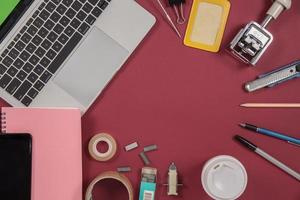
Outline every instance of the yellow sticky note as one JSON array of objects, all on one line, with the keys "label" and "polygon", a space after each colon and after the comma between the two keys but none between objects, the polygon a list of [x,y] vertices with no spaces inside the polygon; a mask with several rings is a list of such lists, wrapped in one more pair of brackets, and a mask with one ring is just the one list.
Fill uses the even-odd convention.
[{"label": "yellow sticky note", "polygon": [[194,0],[186,32],[184,41],[184,45],[213,52],[218,52],[220,47],[224,32],[226,24],[230,9],[230,2],[227,0]]}]

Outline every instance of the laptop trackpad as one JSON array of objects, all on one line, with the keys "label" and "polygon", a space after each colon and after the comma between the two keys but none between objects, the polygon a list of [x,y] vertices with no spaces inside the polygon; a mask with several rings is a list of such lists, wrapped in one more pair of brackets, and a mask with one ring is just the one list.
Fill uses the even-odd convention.
[{"label": "laptop trackpad", "polygon": [[99,93],[103,89],[120,67],[129,54],[129,52],[99,29],[94,27],[85,40],[69,59],[65,65],[54,79],[54,82],[77,100],[84,106],[89,106]]}]

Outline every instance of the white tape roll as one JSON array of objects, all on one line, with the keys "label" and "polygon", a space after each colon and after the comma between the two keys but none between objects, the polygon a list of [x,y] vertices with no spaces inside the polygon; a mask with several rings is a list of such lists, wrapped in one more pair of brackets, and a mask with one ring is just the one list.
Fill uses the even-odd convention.
[{"label": "white tape roll", "polygon": [[[116,154],[117,148],[117,144],[115,140],[111,135],[104,133],[100,133],[96,135],[89,141],[89,145],[88,147],[90,155],[96,160],[99,161],[105,161],[109,160]],[[103,153],[98,151],[97,148],[98,143],[101,143],[99,142],[104,142],[108,145],[108,149],[107,151]]]},{"label": "white tape roll", "polygon": [[[100,181],[106,179],[113,179],[118,181],[122,183],[126,188],[128,192],[128,198],[129,200],[133,200],[134,198],[133,188],[131,183],[127,177],[119,173],[111,171],[107,171],[109,172],[105,172],[96,177],[89,185],[86,191],[85,200],[93,200],[92,194],[94,186]],[[125,197],[124,200],[126,199]]]}]

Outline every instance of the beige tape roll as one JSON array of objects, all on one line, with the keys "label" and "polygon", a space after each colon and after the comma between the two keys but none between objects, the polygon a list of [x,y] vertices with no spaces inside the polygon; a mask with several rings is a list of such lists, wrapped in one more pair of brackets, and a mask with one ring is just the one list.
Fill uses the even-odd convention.
[{"label": "beige tape roll", "polygon": [[[96,160],[99,161],[105,161],[109,160],[116,154],[117,148],[117,144],[115,140],[111,135],[104,133],[100,133],[91,138],[91,139],[89,142],[88,148],[89,150],[90,155]],[[108,148],[107,152],[102,153],[97,150],[97,145],[99,142],[103,142],[107,143],[108,147]]]},{"label": "beige tape roll", "polygon": [[100,181],[106,179],[113,179],[118,181],[122,183],[126,188],[128,192],[129,200],[133,200],[134,196],[132,184],[131,183],[127,177],[117,172],[109,171],[107,172],[105,172],[97,176],[89,185],[86,191],[85,200],[93,200],[92,193],[94,186]]}]

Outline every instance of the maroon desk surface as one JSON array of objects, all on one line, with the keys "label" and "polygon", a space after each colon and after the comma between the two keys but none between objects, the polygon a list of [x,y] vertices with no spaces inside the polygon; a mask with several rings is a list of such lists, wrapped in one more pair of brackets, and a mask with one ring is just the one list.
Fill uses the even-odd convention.
[{"label": "maroon desk surface", "polygon": [[[184,187],[180,189],[180,196],[174,199],[194,200],[199,199],[210,199],[202,188],[200,181],[200,175],[203,163],[214,156],[225,154],[234,156],[242,162],[247,169],[249,181],[246,190],[241,199],[251,200],[256,199],[265,199],[280,200],[284,199],[295,200],[300,199],[300,186],[298,182],[261,158],[249,151],[232,140],[233,135],[240,134],[250,139],[268,152],[296,170],[300,172],[300,149],[284,142],[243,130],[236,125],[241,122],[250,122],[268,128],[284,132],[296,137],[300,137],[299,128],[300,109],[240,109],[239,104],[246,102],[300,102],[300,80],[294,80],[271,89],[262,90],[248,95],[242,88],[244,83],[255,78],[259,74],[269,71],[279,66],[300,58],[300,40],[299,36],[300,28],[300,1],[294,0],[292,9],[280,16],[278,20],[271,24],[269,30],[274,34],[274,41],[267,52],[255,68],[248,67],[238,62],[224,52],[224,47],[228,44],[239,29],[252,20],[261,21],[266,11],[271,4],[269,0],[231,0],[232,7],[222,45],[222,50],[216,54],[185,47],[165,21],[159,11],[155,0],[138,0],[140,4],[156,16],[157,22],[154,28],[141,44],[106,90],[83,117],[83,186],[85,190],[90,180],[100,173],[107,170],[114,170],[119,166],[128,165],[133,168],[133,172],[128,174],[138,195],[140,179],[140,170],[143,165],[138,155],[142,148],[129,152],[124,152],[123,147],[133,141],[138,141],[142,146],[156,143],[159,147],[159,151],[148,153],[154,167],[159,168],[159,183],[165,183],[167,179],[167,172],[170,162],[174,161],[178,168]],[[87,151],[87,145],[90,138],[95,134],[101,132],[108,132],[116,138],[119,148],[117,155],[113,160],[103,163],[96,162],[89,157]],[[106,187],[105,191],[97,191],[108,198],[97,198],[103,200],[126,199],[124,191],[120,192],[119,187]],[[173,199],[166,195],[166,188],[160,185],[157,192],[156,199]],[[189,13],[192,0],[187,0],[186,13]],[[181,33],[185,32],[185,26],[181,26]]]}]

